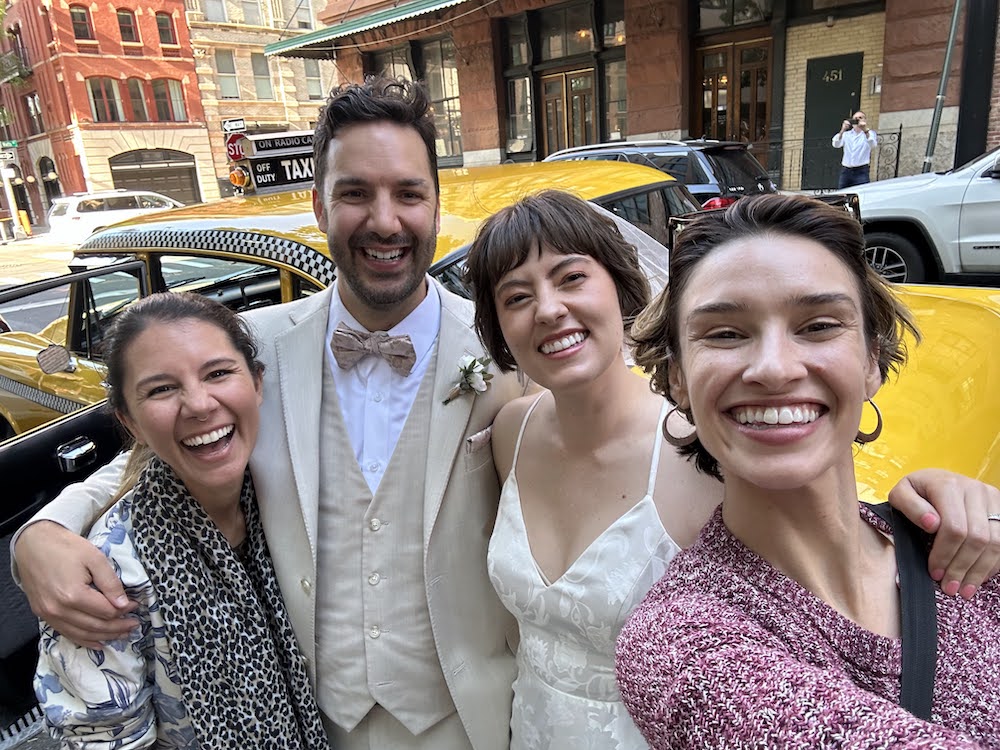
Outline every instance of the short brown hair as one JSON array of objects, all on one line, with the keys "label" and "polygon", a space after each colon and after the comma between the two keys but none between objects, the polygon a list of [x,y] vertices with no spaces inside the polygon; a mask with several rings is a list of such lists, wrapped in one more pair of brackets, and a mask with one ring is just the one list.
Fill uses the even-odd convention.
[{"label": "short brown hair", "polygon": [[[731,241],[774,235],[807,238],[824,246],[847,267],[858,286],[865,337],[872,352],[877,352],[878,366],[883,382],[904,364],[907,356],[904,335],[907,331],[919,342],[920,336],[911,313],[896,297],[890,284],[869,265],[864,256],[864,235],[860,223],[843,210],[806,196],[790,195],[763,195],[742,198],[724,211],[707,212],[693,221],[678,233],[670,257],[668,286],[638,318],[632,332],[635,361],[650,374],[653,389],[672,401],[669,384],[670,366],[680,364],[680,300],[695,269],[704,258],[716,248]],[[678,451],[694,459],[699,470],[721,479],[718,463],[697,440]]]},{"label": "short brown hair", "polygon": [[332,90],[324,106],[320,111],[313,137],[314,169],[314,186],[322,193],[327,165],[327,154],[330,143],[341,129],[358,123],[389,122],[415,129],[425,144],[436,193],[440,192],[436,148],[436,130],[428,91],[422,83],[382,76],[368,76],[363,83],[344,84]]},{"label": "short brown hair", "polygon": [[502,334],[496,310],[494,291],[501,278],[511,270],[523,264],[532,251],[541,252],[544,245],[561,254],[583,254],[592,257],[606,269],[614,281],[627,332],[635,315],[649,303],[650,286],[639,266],[637,248],[625,241],[613,220],[600,214],[585,201],[568,193],[556,190],[546,190],[526,197],[491,216],[481,227],[467,255],[465,279],[472,289],[475,303],[475,328],[492,359],[501,372],[513,371],[517,365]]}]

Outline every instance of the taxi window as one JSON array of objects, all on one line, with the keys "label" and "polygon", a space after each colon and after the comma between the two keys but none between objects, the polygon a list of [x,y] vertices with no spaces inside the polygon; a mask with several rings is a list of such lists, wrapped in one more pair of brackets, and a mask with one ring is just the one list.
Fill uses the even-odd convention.
[{"label": "taxi window", "polygon": [[55,203],[51,206],[49,216],[52,217],[57,217],[64,216],[67,212],[68,208],[68,204],[64,202]]},{"label": "taxi window", "polygon": [[246,310],[281,302],[280,272],[278,268],[254,261],[209,256],[161,255],[159,265],[164,288],[177,292],[197,292],[223,304],[236,311]]}]

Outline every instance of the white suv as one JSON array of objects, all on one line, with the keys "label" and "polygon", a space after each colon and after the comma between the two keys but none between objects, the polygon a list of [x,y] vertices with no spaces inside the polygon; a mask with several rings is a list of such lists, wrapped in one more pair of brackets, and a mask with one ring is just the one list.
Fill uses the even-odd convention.
[{"label": "white suv", "polygon": [[152,212],[178,207],[184,205],[169,197],[150,191],[118,190],[76,194],[54,199],[48,214],[49,235],[56,241],[78,244],[86,239],[92,232],[118,222]]},{"label": "white suv", "polygon": [[859,197],[861,218],[864,224],[868,261],[883,275],[895,282],[924,282],[1000,284],[1000,147],[952,170],[885,180],[850,188]]}]

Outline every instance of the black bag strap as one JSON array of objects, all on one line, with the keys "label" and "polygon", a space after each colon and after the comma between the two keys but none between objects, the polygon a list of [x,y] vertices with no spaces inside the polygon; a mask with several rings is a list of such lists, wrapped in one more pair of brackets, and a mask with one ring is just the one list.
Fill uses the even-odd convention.
[{"label": "black bag strap", "polygon": [[927,538],[925,533],[887,503],[865,505],[892,526],[900,587],[902,652],[901,657],[901,682],[900,705],[919,718],[930,721],[937,659],[937,606],[934,581],[930,577],[927,569],[928,557]]}]

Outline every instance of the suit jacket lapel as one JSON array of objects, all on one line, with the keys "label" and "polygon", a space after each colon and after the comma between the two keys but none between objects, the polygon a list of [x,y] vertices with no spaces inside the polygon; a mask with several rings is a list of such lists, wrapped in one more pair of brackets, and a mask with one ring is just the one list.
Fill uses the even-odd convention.
[{"label": "suit jacket lapel", "polygon": [[466,319],[456,307],[449,294],[439,287],[442,301],[441,326],[438,341],[438,349],[429,435],[429,447],[425,485],[424,512],[424,544],[425,550],[455,463],[460,458],[463,441],[476,398],[473,394],[463,394],[447,404],[442,403],[458,380],[458,364],[463,355],[483,356],[482,346]]},{"label": "suit jacket lapel", "polygon": [[331,289],[313,296],[317,304],[304,307],[292,315],[293,327],[278,335],[275,340],[276,355],[281,393],[282,411],[293,474],[302,514],[310,539],[315,539],[318,526],[320,426],[323,368],[327,366],[325,340]]}]

